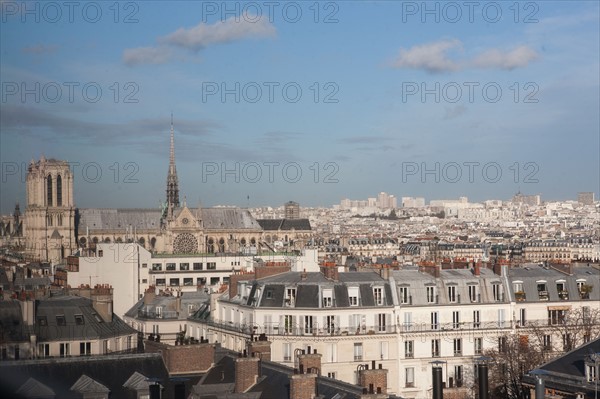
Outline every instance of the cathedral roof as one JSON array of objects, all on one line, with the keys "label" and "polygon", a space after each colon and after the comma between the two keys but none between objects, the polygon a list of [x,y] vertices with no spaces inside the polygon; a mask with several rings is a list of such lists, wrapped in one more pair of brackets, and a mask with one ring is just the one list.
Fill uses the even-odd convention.
[{"label": "cathedral roof", "polygon": [[[161,209],[111,209],[89,208],[87,209],[79,209],[79,216],[78,228],[79,234],[85,234],[86,229],[92,230],[108,230],[132,228],[147,230],[158,229],[160,226],[161,213]],[[190,210],[201,219],[203,228],[208,230],[231,229],[246,229],[263,230],[248,210],[237,208],[203,208],[199,210],[190,207]]]}]

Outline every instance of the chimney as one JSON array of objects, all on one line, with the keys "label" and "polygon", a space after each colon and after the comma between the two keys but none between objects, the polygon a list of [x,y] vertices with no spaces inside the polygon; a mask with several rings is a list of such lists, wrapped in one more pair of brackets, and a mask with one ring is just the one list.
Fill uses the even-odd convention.
[{"label": "chimney", "polygon": [[309,353],[303,354],[298,355],[298,363],[301,370],[310,371],[320,376],[321,372],[321,359],[322,355],[318,353],[315,348],[313,353]]},{"label": "chimney", "polygon": [[256,383],[259,376],[259,365],[260,359],[257,357],[240,357],[235,360],[235,393],[244,393]]},{"label": "chimney", "polygon": [[370,370],[368,364],[363,368],[359,371],[359,384],[363,389],[367,389],[367,394],[387,394],[387,378],[388,370],[383,368],[381,363],[378,369],[375,361],[373,361]]},{"label": "chimney", "polygon": [[102,319],[106,322],[112,322],[113,312],[113,289],[108,285],[98,285],[94,287],[91,293],[92,304],[94,309]]},{"label": "chimney", "polygon": [[271,361],[271,342],[267,340],[266,334],[261,334],[258,338],[248,342],[247,347],[248,353],[259,358],[264,361]]},{"label": "chimney", "polygon": [[479,380],[478,385],[478,392],[479,394],[478,399],[488,399],[489,395],[488,382],[488,365],[483,363],[477,364]]},{"label": "chimney", "polygon": [[474,263],[474,275],[476,276],[480,276],[480,272],[481,264],[479,261]]},{"label": "chimney", "polygon": [[20,302],[22,315],[22,319],[27,326],[32,326],[34,325],[35,315],[35,301],[29,300],[22,300]]},{"label": "chimney", "polygon": [[144,304],[147,305],[151,303],[153,303],[152,302],[156,296],[155,286],[150,286],[145,292],[143,300]]},{"label": "chimney", "polygon": [[302,281],[306,281],[307,277],[306,269],[303,269],[303,272],[301,274],[301,279]]},{"label": "chimney", "polygon": [[389,278],[389,272],[390,274],[389,265],[388,265],[383,264],[380,270],[380,275],[384,280],[388,280]]},{"label": "chimney", "polygon": [[435,266],[434,264],[434,277],[436,278],[440,278],[441,274],[441,266],[440,264],[436,264]]},{"label": "chimney", "polygon": [[443,384],[442,371],[443,373],[442,367],[434,366],[432,368],[433,394],[432,399],[443,399]]},{"label": "chimney", "polygon": [[290,399],[314,399],[316,396],[316,390],[317,386],[316,382],[317,374],[313,373],[305,373],[307,374],[301,373],[292,375],[290,383]]}]

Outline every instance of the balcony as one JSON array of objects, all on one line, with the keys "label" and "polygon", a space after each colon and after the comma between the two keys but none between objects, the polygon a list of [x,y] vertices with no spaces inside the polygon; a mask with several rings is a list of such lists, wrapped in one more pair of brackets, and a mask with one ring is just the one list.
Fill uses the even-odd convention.
[{"label": "balcony", "polygon": [[521,291],[517,291],[516,293],[515,291],[515,298],[517,302],[521,302],[526,300],[526,296],[525,292]]},{"label": "balcony", "polygon": [[548,291],[538,291],[538,294],[539,300],[546,301],[550,300],[549,299]]}]

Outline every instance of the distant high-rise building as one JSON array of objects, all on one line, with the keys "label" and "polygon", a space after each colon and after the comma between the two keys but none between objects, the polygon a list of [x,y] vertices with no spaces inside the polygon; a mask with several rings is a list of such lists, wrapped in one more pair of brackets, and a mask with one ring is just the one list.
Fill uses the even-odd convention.
[{"label": "distant high-rise building", "polygon": [[519,192],[512,197],[512,202],[518,204],[523,204],[533,206],[537,206],[541,204],[541,196],[539,195],[525,195]]},{"label": "distant high-rise building", "polygon": [[300,217],[300,211],[299,204],[295,202],[291,201],[284,203],[284,214],[285,219],[299,219]]},{"label": "distant high-rise building", "polygon": [[593,192],[579,192],[578,194],[577,201],[582,204],[587,205],[593,205],[593,204],[595,200],[595,193]]},{"label": "distant high-rise building", "polygon": [[425,205],[425,198],[423,197],[402,197],[402,206],[406,208],[424,207]]}]

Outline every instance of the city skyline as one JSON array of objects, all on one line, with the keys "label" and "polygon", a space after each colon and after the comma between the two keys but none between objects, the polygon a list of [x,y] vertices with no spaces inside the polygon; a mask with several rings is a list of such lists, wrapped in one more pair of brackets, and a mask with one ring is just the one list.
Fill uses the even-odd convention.
[{"label": "city skyline", "polygon": [[170,116],[173,112],[180,199],[190,205],[278,206],[291,199],[305,206],[330,206],[345,198],[366,198],[380,192],[431,199],[468,197],[474,201],[511,198],[515,193],[540,194],[544,200],[575,200],[578,192],[593,191],[599,196],[599,57],[598,53],[599,7],[595,2],[527,2],[516,7],[502,3],[477,3],[473,10],[436,3],[423,10],[420,2],[383,2],[361,3],[337,2],[276,4],[274,9],[259,1],[254,8],[233,1],[226,10],[219,2],[186,3],[181,9],[165,2],[108,4],[89,2],[70,8],[65,4],[2,2],[2,106],[0,112],[0,157],[2,164],[0,213],[10,213],[16,202],[25,203],[24,177],[29,160],[44,157],[71,161],[74,173],[76,206],[83,207],[155,208],[164,200],[169,158]]}]

